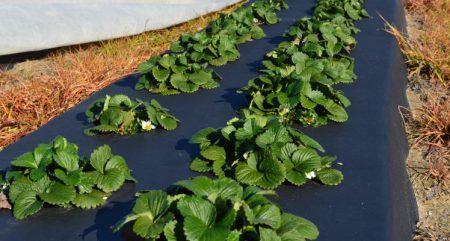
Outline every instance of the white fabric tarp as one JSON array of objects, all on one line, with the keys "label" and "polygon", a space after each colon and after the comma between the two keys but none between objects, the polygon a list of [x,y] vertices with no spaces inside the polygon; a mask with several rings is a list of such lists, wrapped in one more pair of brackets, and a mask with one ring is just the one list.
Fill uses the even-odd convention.
[{"label": "white fabric tarp", "polygon": [[208,13],[220,10],[227,6],[238,2],[241,0],[0,0],[0,55],[4,55],[39,50],[110,39],[137,34],[151,30],[166,28],[195,18]]}]

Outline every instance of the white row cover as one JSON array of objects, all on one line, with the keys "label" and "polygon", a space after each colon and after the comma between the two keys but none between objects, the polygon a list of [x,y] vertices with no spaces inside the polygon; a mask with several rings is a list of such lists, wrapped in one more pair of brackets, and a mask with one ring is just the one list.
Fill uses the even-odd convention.
[{"label": "white row cover", "polygon": [[53,48],[110,39],[138,34],[146,31],[165,28],[193,19],[211,12],[220,10],[229,5],[239,2],[241,0],[0,0],[0,55],[4,55]]}]

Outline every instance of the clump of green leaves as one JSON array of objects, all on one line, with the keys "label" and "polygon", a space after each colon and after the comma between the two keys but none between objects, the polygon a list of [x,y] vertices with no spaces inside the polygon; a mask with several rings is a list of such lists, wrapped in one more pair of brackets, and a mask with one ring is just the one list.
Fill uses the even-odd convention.
[{"label": "clump of green leaves", "polygon": [[224,14],[218,19],[212,22],[209,27],[197,33],[182,35],[179,40],[173,43],[170,48],[172,53],[161,56],[156,56],[138,66],[141,76],[135,87],[138,90],[146,89],[153,93],[160,93],[164,95],[178,94],[182,92],[187,93],[191,93],[201,89],[211,89],[219,86],[217,81],[221,79],[208,65],[220,66],[238,59],[240,55],[237,45],[254,39],[259,39],[265,37],[265,32],[258,26],[263,23],[274,24],[279,21],[276,12],[287,6],[284,0],[258,0],[251,4],[244,6],[229,14]]},{"label": "clump of green leaves", "polygon": [[237,60],[240,56],[239,50],[237,48],[236,40],[225,31],[222,31],[212,36],[205,31],[203,31],[193,34],[186,34],[181,37],[179,41],[172,44],[171,47],[171,51],[176,52],[187,52],[188,62],[200,63],[204,63],[206,62],[212,65],[218,66],[223,65],[229,62]]},{"label": "clump of green leaves", "polygon": [[160,191],[147,191],[139,193],[132,213],[125,217],[115,229],[116,232],[126,224],[131,222],[134,233],[147,240],[164,240],[173,241],[180,240],[203,241],[250,241],[265,240],[298,241],[315,240],[319,234],[316,226],[308,220],[289,213],[284,212],[276,205],[263,195],[268,194],[274,194],[273,192],[263,191],[255,187],[243,187],[233,179],[223,178],[214,180],[201,176],[193,179],[177,182],[168,193]]},{"label": "clump of green leaves", "polygon": [[192,170],[202,172],[212,171],[217,177],[231,177],[242,183],[261,187],[265,189],[274,189],[286,181],[297,186],[305,184],[307,180],[316,178],[321,182],[328,185],[338,185],[344,177],[341,172],[330,167],[334,159],[327,156],[321,157],[316,151],[324,152],[322,146],[308,136],[293,128],[284,125],[277,119],[247,114],[244,119],[232,119],[225,127],[217,129],[213,128],[205,128],[192,137],[191,142],[200,145],[200,155],[192,161],[190,166]]},{"label": "clump of green leaves", "polygon": [[126,180],[135,181],[131,174],[126,161],[121,156],[113,155],[109,146],[105,145],[95,149],[88,160],[81,159],[78,155],[78,146],[68,142],[64,137],[58,136],[51,143],[38,145],[32,152],[28,152],[14,159],[11,163],[12,169],[6,173],[6,178],[9,188],[8,196],[13,206],[13,213],[16,219],[23,219],[38,212],[46,204],[63,207],[95,208],[105,203],[109,195],[120,188]]},{"label": "clump of green leaves", "polygon": [[178,94],[182,92],[187,93],[193,93],[201,88],[206,89],[218,88],[219,84],[217,81],[222,78],[210,68],[208,68],[208,63],[192,63],[187,60],[186,54],[166,54],[162,56],[153,56],[150,60],[139,65],[138,69],[141,75],[139,80],[135,87],[138,90],[146,89],[153,93],[159,93],[165,95],[169,95]]},{"label": "clump of green leaves", "polygon": [[368,16],[358,0],[330,1],[318,1],[313,17],[306,17],[302,19],[288,30],[284,36],[289,40],[280,43],[278,47],[264,57],[262,74],[252,80],[241,90],[246,92],[250,103],[249,109],[255,113],[276,116],[281,116],[289,122],[295,122],[315,127],[326,124],[330,121],[341,122],[347,121],[348,115],[345,109],[351,102],[344,96],[342,92],[334,89],[333,85],[340,83],[352,83],[356,78],[354,71],[354,61],[346,55],[356,44],[356,40],[351,35],[359,31],[354,25],[354,20],[358,20]]},{"label": "clump of green leaves", "polygon": [[92,103],[86,111],[86,114],[88,121],[93,123],[97,126],[85,130],[85,135],[91,135],[111,133],[122,134],[133,134],[139,132],[148,132],[160,126],[166,130],[173,130],[177,127],[179,120],[168,113],[168,109],[164,108],[154,99],[148,102],[137,99],[134,101],[127,96],[119,94],[112,96],[107,95],[106,98],[102,98]]},{"label": "clump of green leaves", "polygon": [[298,51],[297,46],[290,42],[283,42],[279,49],[268,54],[265,61],[263,63],[266,68],[261,75],[249,81],[246,87],[241,90],[247,93],[247,96],[250,101],[249,109],[254,112],[263,115],[277,116],[281,117],[289,122],[297,122],[304,125],[317,126],[324,125],[330,120],[338,122],[344,122],[349,118],[345,108],[350,105],[350,101],[344,96],[342,92],[334,89],[332,85],[336,83],[345,83],[352,82],[355,77],[352,71],[354,65],[347,60],[319,59],[311,58],[306,54]]}]

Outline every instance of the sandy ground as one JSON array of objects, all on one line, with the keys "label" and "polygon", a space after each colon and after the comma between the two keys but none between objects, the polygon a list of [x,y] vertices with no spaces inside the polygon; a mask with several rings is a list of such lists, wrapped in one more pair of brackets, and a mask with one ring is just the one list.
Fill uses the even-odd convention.
[{"label": "sandy ground", "polygon": [[[406,162],[407,168],[414,190],[418,204],[420,221],[417,225],[417,229],[413,240],[434,241],[450,241],[450,178],[445,178],[441,180],[436,179],[430,172],[430,158],[426,158],[430,153],[429,147],[422,145],[417,145],[410,139],[411,149]],[[423,91],[429,88],[429,81],[425,76],[419,77],[410,77],[410,83],[407,91],[407,95],[409,103],[409,108],[412,114],[420,108],[423,98]],[[421,25],[414,16],[407,14],[408,32],[409,36],[413,36],[423,30]],[[447,158],[447,169],[450,162]]]}]

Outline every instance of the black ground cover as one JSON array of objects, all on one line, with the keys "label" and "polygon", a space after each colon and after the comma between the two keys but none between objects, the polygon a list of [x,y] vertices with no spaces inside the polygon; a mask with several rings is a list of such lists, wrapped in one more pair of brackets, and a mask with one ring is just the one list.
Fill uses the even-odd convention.
[{"label": "black ground cover", "polygon": [[[110,198],[107,205],[93,210],[48,208],[23,221],[16,221],[8,210],[0,210],[0,241],[52,241],[92,240],[107,241],[124,240],[119,233],[113,234],[110,227],[128,213],[133,204],[134,194],[138,190],[163,189],[173,183],[199,174],[189,170],[190,160],[198,154],[197,146],[188,143],[188,139],[199,130],[208,127],[220,127],[236,115],[235,111],[247,105],[244,96],[236,93],[237,89],[246,85],[247,81],[257,75],[257,69],[261,64],[263,54],[274,48],[282,40],[281,35],[293,22],[304,16],[312,14],[313,0],[287,0],[290,8],[280,12],[282,22],[273,26],[264,26],[267,38],[240,45],[241,58],[237,61],[215,69],[223,78],[220,88],[172,96],[155,95],[133,89],[138,76],[130,76],[110,86],[43,127],[0,152],[0,168],[7,168],[14,157],[31,150],[40,143],[48,143],[58,135],[63,135],[70,141],[79,145],[81,155],[86,157],[95,147],[105,144],[110,145],[114,153],[125,157],[139,183],[127,184]],[[301,129],[320,142],[330,155],[336,155],[343,166],[338,167],[345,174],[345,180],[340,186],[332,187],[312,183],[301,187],[283,186],[277,190],[279,197],[275,201],[287,211],[309,219],[317,225],[321,233],[318,240],[335,241],[409,241],[417,218],[415,202],[405,170],[404,161],[408,152],[407,144],[400,116],[397,109],[399,105],[405,106],[406,70],[402,56],[393,38],[385,32],[383,24],[377,12],[400,27],[404,25],[401,1],[385,0],[371,1],[364,4],[372,18],[356,22],[361,31],[356,37],[358,44],[352,55],[356,60],[355,69],[358,79],[354,84],[338,86],[353,103],[348,109],[349,121],[342,124],[331,124],[317,128],[305,128]],[[145,100],[155,98],[181,120],[179,127],[171,132],[160,130],[150,133],[127,136],[110,135],[90,137],[83,135],[83,130],[89,127],[84,112],[90,103],[106,94],[111,95],[121,93]]]}]

